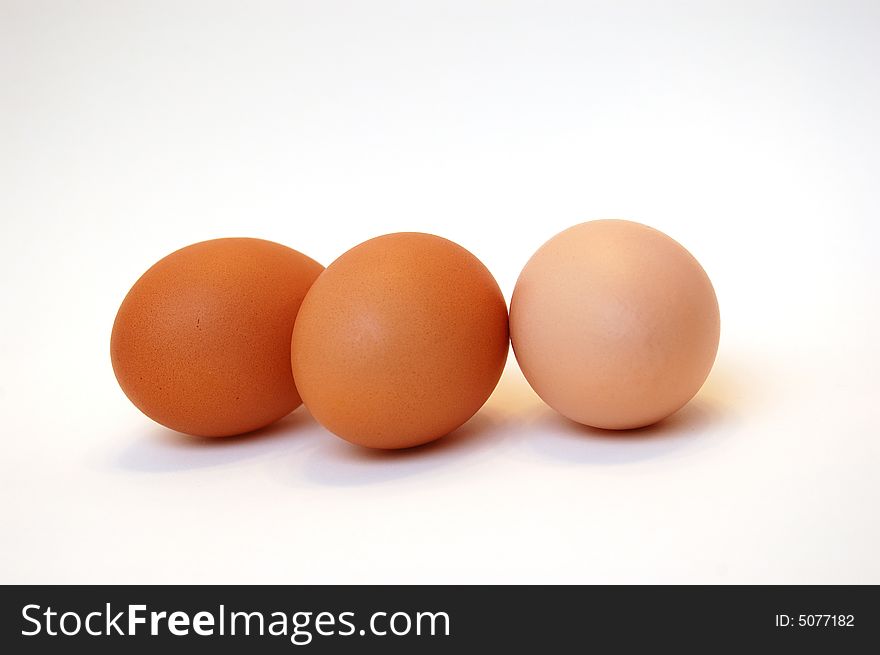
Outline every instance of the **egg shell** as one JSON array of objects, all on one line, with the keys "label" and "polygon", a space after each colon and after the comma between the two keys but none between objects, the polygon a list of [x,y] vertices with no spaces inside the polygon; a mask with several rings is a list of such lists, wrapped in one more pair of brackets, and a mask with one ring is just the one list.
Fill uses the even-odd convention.
[{"label": "egg shell", "polygon": [[646,426],[667,417],[687,403],[701,387],[714,363],[720,336],[719,308],[713,286],[700,264],[684,247],[663,233],[641,224],[620,220],[598,220],[577,225],[557,235],[541,247],[523,268],[512,297],[510,315],[511,340],[516,358],[529,384],[547,404],[574,421],[599,428],[624,429]]},{"label": "egg shell", "polygon": [[330,431],[352,443],[375,448],[395,449],[420,445],[445,435],[466,422],[485,402],[497,383],[505,364],[509,345],[506,303],[492,275],[476,257],[462,247],[441,237],[419,233],[397,233],[374,238],[344,253],[323,272],[304,299],[294,330],[291,352],[292,368],[305,403],[315,418]]},{"label": "egg shell", "polygon": [[324,267],[301,253],[274,242],[247,238],[225,238],[196,243],[172,253],[155,264],[134,284],[122,303],[115,320],[111,338],[111,360],[118,382],[129,399],[146,415],[169,428],[187,434],[211,437],[241,434],[261,428],[285,416],[302,403],[290,370],[290,343],[295,317],[305,294]]}]

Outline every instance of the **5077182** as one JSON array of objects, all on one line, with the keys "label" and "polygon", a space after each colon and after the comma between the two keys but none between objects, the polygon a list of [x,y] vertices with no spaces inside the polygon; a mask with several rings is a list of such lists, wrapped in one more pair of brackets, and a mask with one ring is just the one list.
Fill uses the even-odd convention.
[{"label": "5077182", "polygon": [[836,627],[840,628],[849,627],[854,627],[854,614],[817,614],[796,614],[798,615],[778,614],[775,617],[775,625],[778,627]]}]

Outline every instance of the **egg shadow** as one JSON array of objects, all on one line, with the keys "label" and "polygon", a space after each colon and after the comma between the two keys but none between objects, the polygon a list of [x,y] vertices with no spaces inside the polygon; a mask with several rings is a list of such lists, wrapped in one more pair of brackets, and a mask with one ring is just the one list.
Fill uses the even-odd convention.
[{"label": "egg shadow", "polygon": [[323,485],[341,487],[380,484],[421,474],[453,464],[458,467],[477,456],[484,455],[499,445],[504,436],[504,419],[497,413],[483,409],[462,426],[444,437],[424,445],[406,449],[392,450],[372,449],[354,445],[331,435],[317,445],[303,464],[305,477],[311,482]]},{"label": "egg shadow", "polygon": [[301,440],[295,438],[312,420],[307,411],[300,407],[289,415],[264,428],[241,435],[226,437],[196,437],[182,434],[160,426],[156,426],[132,440],[118,453],[113,462],[114,467],[133,472],[152,473],[163,473],[226,466],[245,460],[296,448]]},{"label": "egg shadow", "polygon": [[740,402],[730,403],[730,398],[739,396],[740,387],[728,371],[715,371],[696,397],[675,413],[659,422],[642,428],[626,430],[606,430],[582,425],[566,418],[547,407],[532,422],[526,438],[531,449],[559,462],[568,464],[609,465],[620,465],[669,456],[687,451],[714,446],[738,422],[736,408]]}]

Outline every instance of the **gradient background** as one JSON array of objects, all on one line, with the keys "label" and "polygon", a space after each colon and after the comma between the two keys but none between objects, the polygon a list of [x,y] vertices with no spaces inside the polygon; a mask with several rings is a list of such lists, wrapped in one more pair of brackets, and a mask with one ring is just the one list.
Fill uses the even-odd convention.
[{"label": "gradient background", "polygon": [[[880,215],[880,4],[873,2],[60,2],[0,0],[0,433],[0,582],[571,582],[880,583],[880,329]],[[722,312],[722,341],[715,369],[699,396],[679,414],[650,430],[618,435],[580,428],[551,412],[526,386],[513,360],[485,409],[457,433],[422,450],[387,454],[360,451],[325,432],[302,410],[253,438],[204,442],[168,432],[142,416],[118,389],[108,360],[109,330],[124,293],[150,264],[174,249],[206,238],[247,235],[281,241],[325,263],[368,237],[402,229],[435,232],[460,243],[485,261],[509,300],[518,272],[538,245],[571,224],[598,217],[624,217],[650,224],[678,239],[702,262],[716,286]]]}]

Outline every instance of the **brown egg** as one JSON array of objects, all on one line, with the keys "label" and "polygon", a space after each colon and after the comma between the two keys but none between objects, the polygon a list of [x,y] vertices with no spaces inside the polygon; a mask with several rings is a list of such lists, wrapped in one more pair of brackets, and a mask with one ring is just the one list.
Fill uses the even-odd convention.
[{"label": "brown egg", "polygon": [[422,233],[398,233],[375,238],[359,245],[340,256],[318,278],[303,303],[295,325],[291,353],[293,372],[306,406],[323,426],[350,442],[374,448],[403,448],[423,444],[445,435],[466,422],[484,404],[499,380],[508,352],[507,306],[496,282],[484,265],[468,251],[446,239]]},{"label": "brown egg", "polygon": [[702,386],[713,364],[719,341],[719,310],[712,284],[697,260],[675,240],[647,226],[623,220],[602,220],[579,224],[553,237],[534,254],[520,274],[511,302],[510,326],[513,351],[528,382],[546,403],[570,419],[594,427],[616,429],[643,427],[667,417],[688,402]]},{"label": "brown egg", "polygon": [[305,294],[324,267],[305,255],[276,243],[257,239],[231,238],[200,242],[170,254],[150,268],[132,287],[118,311],[111,337],[111,359],[118,382],[131,401],[150,418],[174,430],[197,436],[225,436],[245,433],[265,426],[287,415],[301,403],[290,368],[290,341],[296,315]]}]

